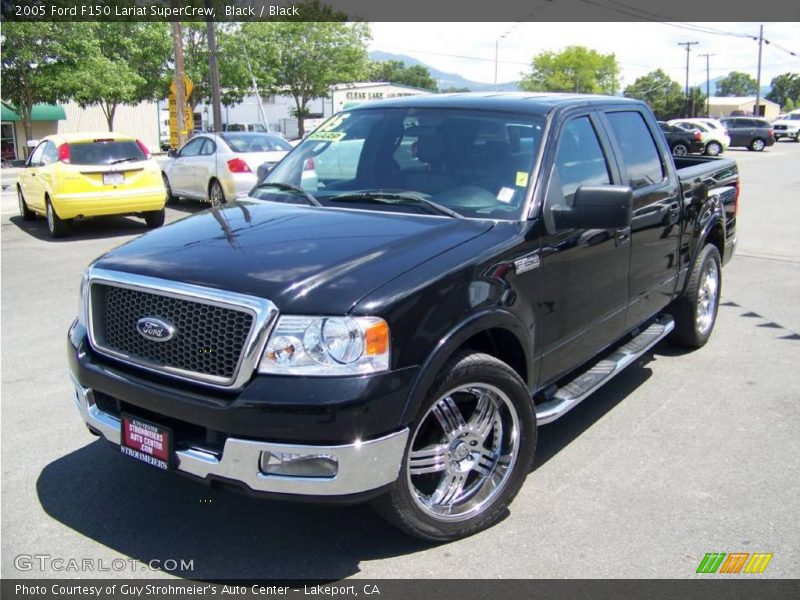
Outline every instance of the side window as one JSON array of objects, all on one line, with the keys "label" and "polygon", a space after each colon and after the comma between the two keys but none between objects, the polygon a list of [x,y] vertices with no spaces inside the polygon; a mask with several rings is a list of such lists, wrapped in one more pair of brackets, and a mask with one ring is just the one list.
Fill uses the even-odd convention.
[{"label": "side window", "polygon": [[44,166],[57,162],[58,158],[58,151],[55,145],[52,141],[48,141],[46,145],[42,154],[41,161],[42,166]]},{"label": "side window", "polygon": [[42,157],[46,144],[47,143],[40,143],[34,150],[29,159],[28,166],[39,166],[42,161]]},{"label": "side window", "polygon": [[186,143],[180,151],[180,156],[183,157],[197,156],[200,152],[202,146],[206,138],[196,138]]},{"label": "side window", "polygon": [[550,185],[560,185],[562,194],[568,205],[572,205],[572,198],[580,185],[594,185],[611,184],[611,179],[603,151],[589,117],[585,116],[573,119],[561,131],[560,138]]},{"label": "side window", "polygon": [[654,140],[641,113],[634,111],[624,111],[607,113],[608,120],[621,148],[627,171],[629,185],[635,190],[662,181],[665,175],[662,162]]},{"label": "side window", "polygon": [[216,145],[211,139],[205,138],[204,140],[205,142],[200,151],[200,155],[206,156],[213,155],[216,149]]}]

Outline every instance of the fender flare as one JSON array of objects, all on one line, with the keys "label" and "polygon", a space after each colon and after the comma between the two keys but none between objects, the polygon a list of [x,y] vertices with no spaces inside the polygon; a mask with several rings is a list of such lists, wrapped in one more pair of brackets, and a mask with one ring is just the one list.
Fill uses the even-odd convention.
[{"label": "fender flare", "polygon": [[533,330],[529,332],[519,317],[507,310],[494,308],[471,314],[448,331],[438,342],[423,364],[408,393],[402,416],[402,423],[409,423],[416,417],[425,395],[443,366],[464,343],[476,334],[492,329],[503,329],[514,335],[524,352],[526,365],[531,365],[533,354]]}]

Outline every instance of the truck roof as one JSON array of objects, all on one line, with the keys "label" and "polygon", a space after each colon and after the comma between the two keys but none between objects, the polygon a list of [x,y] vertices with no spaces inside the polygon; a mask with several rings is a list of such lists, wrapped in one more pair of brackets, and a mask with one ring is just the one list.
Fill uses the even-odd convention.
[{"label": "truck roof", "polygon": [[556,93],[512,92],[470,92],[468,93],[452,93],[410,96],[380,100],[361,104],[349,110],[360,110],[378,107],[458,108],[463,109],[492,110],[530,114],[546,114],[556,107],[561,106],[629,104],[642,104],[639,100],[614,96]]}]

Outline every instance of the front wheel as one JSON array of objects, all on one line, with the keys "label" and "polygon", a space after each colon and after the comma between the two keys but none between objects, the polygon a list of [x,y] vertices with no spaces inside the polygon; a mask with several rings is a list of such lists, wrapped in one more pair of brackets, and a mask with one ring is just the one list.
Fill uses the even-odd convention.
[{"label": "front wheel", "polygon": [[162,178],[165,190],[166,200],[166,204],[176,204],[178,200],[177,196],[174,195],[167,175],[162,172]]},{"label": "front wheel", "polygon": [[706,244],[694,264],[685,292],[676,301],[674,306],[675,328],[671,337],[676,343],[693,348],[699,348],[706,344],[711,335],[716,321],[720,299],[721,283],[721,263],[719,251],[713,244]]},{"label": "front wheel", "polygon": [[705,154],[709,156],[717,156],[722,153],[722,144],[713,141],[708,143],[705,149]]},{"label": "front wheel", "polygon": [[537,430],[532,400],[526,385],[514,370],[494,357],[479,353],[460,353],[443,367],[438,383],[434,384],[413,425],[399,475],[390,492],[375,502],[378,512],[397,527],[416,537],[431,541],[447,541],[466,537],[492,525],[503,517],[530,470],[534,456]]},{"label": "front wheel", "polygon": [[29,209],[23,195],[21,188],[18,185],[17,189],[18,201],[18,206],[19,212],[24,221],[31,221],[35,219],[36,215],[34,212]]}]

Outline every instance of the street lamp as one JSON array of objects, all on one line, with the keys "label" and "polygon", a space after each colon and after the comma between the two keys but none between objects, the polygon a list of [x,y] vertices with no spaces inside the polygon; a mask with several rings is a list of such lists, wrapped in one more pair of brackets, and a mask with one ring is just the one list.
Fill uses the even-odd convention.
[{"label": "street lamp", "polygon": [[496,38],[495,47],[494,75],[494,86],[497,90],[498,82],[498,73],[499,51],[499,41],[507,37],[514,29],[519,23],[516,23],[510,27]]}]

